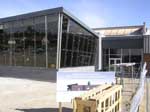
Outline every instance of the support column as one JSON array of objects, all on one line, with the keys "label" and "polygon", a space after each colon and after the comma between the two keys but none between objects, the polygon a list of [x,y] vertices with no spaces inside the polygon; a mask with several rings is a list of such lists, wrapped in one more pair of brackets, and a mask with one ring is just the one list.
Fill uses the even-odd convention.
[{"label": "support column", "polygon": [[47,27],[47,16],[45,16],[45,44],[46,50],[45,48],[46,52],[46,68],[48,68],[48,40]]},{"label": "support column", "polygon": [[62,33],[62,26],[63,14],[60,13],[58,16],[58,27],[57,40],[57,51],[56,64],[56,69],[59,69],[60,68],[61,58],[61,47]]}]

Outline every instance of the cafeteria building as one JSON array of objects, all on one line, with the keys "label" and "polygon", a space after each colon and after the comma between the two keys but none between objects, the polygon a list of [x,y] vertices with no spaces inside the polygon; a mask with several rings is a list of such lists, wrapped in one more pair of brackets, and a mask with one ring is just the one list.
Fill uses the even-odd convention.
[{"label": "cafeteria building", "polygon": [[70,70],[75,70],[80,69],[88,67],[93,71],[95,68],[95,62],[97,50],[97,45],[98,35],[92,30],[78,19],[71,14],[62,7],[51,9],[24,14],[0,19],[0,75],[11,77],[19,77],[33,79],[41,80],[43,77],[43,80],[56,80],[56,75],[57,71],[61,69]]},{"label": "cafeteria building", "polygon": [[94,66],[95,62],[97,44],[98,36],[96,33],[75,17],[63,8],[59,6],[59,8],[50,9],[26,14],[9,17],[0,19],[0,65],[9,66],[33,67],[48,68],[55,69],[57,70],[61,68],[71,67],[90,66]]}]

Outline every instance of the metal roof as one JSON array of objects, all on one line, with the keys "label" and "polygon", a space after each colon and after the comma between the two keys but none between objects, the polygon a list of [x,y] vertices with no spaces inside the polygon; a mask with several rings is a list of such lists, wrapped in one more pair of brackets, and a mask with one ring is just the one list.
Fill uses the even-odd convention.
[{"label": "metal roof", "polygon": [[98,38],[98,35],[90,28],[78,19],[73,15],[66,10],[62,7],[57,7],[59,8],[48,9],[40,11],[33,12],[19,15],[8,17],[4,18],[0,18],[0,24],[7,22],[14,21],[22,19],[32,18],[33,17],[48,15],[58,13],[63,13],[72,19],[77,23],[84,28],[86,28],[86,30],[93,34]]},{"label": "metal roof", "polygon": [[97,30],[110,29],[121,29],[134,28],[140,28],[144,26],[145,25],[135,25],[131,26],[123,26],[111,27],[105,27],[97,28],[93,28],[93,30]]},{"label": "metal roof", "polygon": [[145,30],[145,25],[139,25],[135,26],[127,26],[113,27],[98,28],[92,29],[96,32],[98,32],[102,34],[102,35],[109,36],[115,36],[130,35],[143,35],[143,34]]}]

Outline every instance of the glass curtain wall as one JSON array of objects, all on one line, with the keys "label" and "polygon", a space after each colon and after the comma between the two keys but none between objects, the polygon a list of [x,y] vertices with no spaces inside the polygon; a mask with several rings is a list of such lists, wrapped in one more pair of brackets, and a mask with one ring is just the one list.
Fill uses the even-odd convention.
[{"label": "glass curtain wall", "polygon": [[48,67],[51,68],[56,68],[56,64],[57,50],[57,41],[58,27],[58,20],[59,22],[58,14],[56,14],[52,16],[50,14],[47,18],[47,21],[48,25],[47,29],[48,41]]},{"label": "glass curtain wall", "polygon": [[[8,27],[9,24],[5,24],[4,26],[2,23],[0,31],[0,64],[3,65],[9,65],[9,56],[10,52],[9,54],[10,48],[10,47],[8,43],[8,42],[10,38],[10,30],[8,29],[9,25]],[[5,27],[5,31],[4,33],[4,29]]]},{"label": "glass curtain wall", "polygon": [[[58,14],[53,14],[55,15],[51,15],[36,17],[30,18],[3,23],[3,27],[1,28],[0,29],[0,64],[2,65],[19,66],[23,66],[42,67],[46,67],[46,58],[47,58],[48,58],[48,67],[53,68],[55,68],[56,64],[57,42],[58,22]],[[47,51],[46,50],[46,44],[47,46]],[[47,52],[47,57],[46,55]]]},{"label": "glass curtain wall", "polygon": [[68,17],[64,15],[63,18],[62,31],[62,35],[61,52],[61,67],[65,67],[82,66],[87,66],[94,65],[95,61],[96,45],[96,37],[94,36],[83,28],[78,24],[74,21]]},{"label": "glass curtain wall", "polygon": [[142,54],[143,52],[142,51],[144,50],[140,49],[113,49],[109,48],[105,49],[104,47],[103,52],[103,69],[107,71],[109,70],[109,65],[110,67],[109,62],[109,60],[113,58],[114,59],[121,59],[121,62],[124,63],[136,63],[135,70],[136,71],[138,71],[139,68],[142,60]]}]

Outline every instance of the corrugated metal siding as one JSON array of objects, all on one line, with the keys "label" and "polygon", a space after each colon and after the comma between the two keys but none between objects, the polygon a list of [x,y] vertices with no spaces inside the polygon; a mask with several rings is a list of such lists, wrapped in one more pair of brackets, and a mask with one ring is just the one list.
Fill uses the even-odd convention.
[{"label": "corrugated metal siding", "polygon": [[150,54],[150,35],[146,35],[145,37],[144,35],[144,54]]}]

